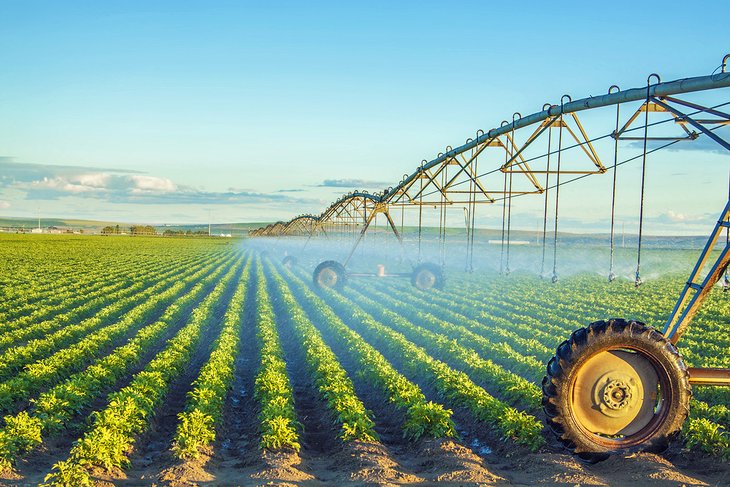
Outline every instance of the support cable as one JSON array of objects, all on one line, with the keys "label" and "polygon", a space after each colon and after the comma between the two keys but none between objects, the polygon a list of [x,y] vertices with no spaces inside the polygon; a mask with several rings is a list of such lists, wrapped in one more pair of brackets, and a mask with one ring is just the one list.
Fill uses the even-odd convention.
[{"label": "support cable", "polygon": [[510,265],[510,254],[511,232],[511,219],[512,201],[511,194],[512,196],[513,180],[513,174],[511,170],[509,173],[509,186],[508,190],[509,192],[508,203],[507,226],[507,233],[506,256],[506,267],[505,272],[508,276],[511,272]]},{"label": "support cable", "polygon": [[[472,225],[472,219],[471,214],[473,210],[473,202],[475,198],[475,193],[474,182],[468,169],[464,169],[469,178],[469,187],[467,207],[464,208],[465,212],[466,242],[466,249],[465,272],[470,273],[474,270],[471,265],[472,261],[472,246],[473,242],[472,233],[473,228]],[[467,139],[467,143],[471,141],[471,139]],[[471,149],[473,154],[475,149]]]},{"label": "support cable", "polygon": [[422,254],[421,246],[422,240],[422,225],[423,203],[423,170],[425,160],[423,160],[421,164],[419,181],[420,179],[419,204],[418,231],[418,263],[421,264]]},{"label": "support cable", "polygon": [[545,271],[546,248],[547,242],[547,222],[549,199],[549,194],[550,168],[551,162],[550,157],[551,153],[552,125],[552,120],[548,131],[548,145],[547,160],[545,180],[545,194],[543,206],[544,206],[543,219],[542,250],[542,260],[541,264],[540,277],[543,278]]},{"label": "support cable", "polygon": [[[401,227],[400,229],[401,237],[404,238],[404,213],[405,205],[401,205]],[[406,257],[405,251],[405,247],[402,243],[400,246],[401,247],[400,258],[400,262],[401,264]]]},{"label": "support cable", "polygon": [[650,95],[651,78],[655,76],[659,81],[659,76],[655,74],[651,74],[647,79],[647,91],[645,106],[645,118],[643,142],[642,161],[641,186],[640,197],[640,207],[639,224],[638,237],[637,260],[637,264],[635,276],[635,286],[639,287],[643,282],[640,276],[641,255],[643,234],[643,225],[645,201],[645,189],[646,169],[647,153],[649,105]]},{"label": "support cable", "polygon": [[[618,134],[620,119],[620,104],[616,104],[616,126],[614,134],[614,154],[613,177],[612,191],[611,212],[610,241],[610,261],[608,279],[609,282],[615,281],[616,276],[614,269],[615,234],[615,214],[616,196],[617,178],[618,156],[618,142],[619,138]],[[615,86],[618,90],[618,86],[614,85],[609,88],[609,94]]]},{"label": "support cable", "polygon": [[[500,271],[501,276],[504,274],[504,264],[505,242],[505,233],[506,211],[507,200],[506,196],[504,196],[502,200],[502,218],[501,241]],[[504,173],[503,195],[507,194],[507,172]],[[507,160],[508,155],[505,150],[505,163]]]},{"label": "support cable", "polygon": [[445,256],[446,234],[446,201],[445,192],[446,176],[448,165],[441,173],[441,184],[440,207],[439,233],[440,255],[441,268],[445,267]]},{"label": "support cable", "polygon": [[[473,272],[474,268],[473,263],[475,234],[475,213],[477,205],[476,199],[476,195],[475,193],[472,208],[470,212],[471,220],[470,247],[471,247],[469,267],[469,272]],[[477,182],[478,176],[478,164],[479,152],[478,150],[474,157],[473,166],[473,171],[472,171],[475,189],[478,186]],[[483,130],[479,129],[476,133],[477,138],[484,134]]]},{"label": "support cable", "polygon": [[559,130],[558,141],[557,166],[555,199],[555,212],[554,229],[553,252],[553,271],[551,280],[554,284],[558,281],[557,266],[558,233],[559,209],[559,201],[562,154],[562,143],[563,127],[564,123],[563,118],[563,104],[566,97],[570,99],[569,95],[564,95],[561,99],[561,110]]},{"label": "support cable", "polygon": [[[508,168],[504,168],[508,170],[509,176],[508,198],[507,199],[508,204],[507,207],[507,230],[506,234],[507,238],[506,247],[506,259],[505,274],[509,275],[511,271],[510,266],[510,254],[511,232],[511,220],[512,200],[513,178],[513,171]],[[514,133],[514,122],[520,119],[522,115],[518,112],[513,113],[513,120],[509,148],[510,146],[509,156],[509,160],[511,160],[516,152]]]}]

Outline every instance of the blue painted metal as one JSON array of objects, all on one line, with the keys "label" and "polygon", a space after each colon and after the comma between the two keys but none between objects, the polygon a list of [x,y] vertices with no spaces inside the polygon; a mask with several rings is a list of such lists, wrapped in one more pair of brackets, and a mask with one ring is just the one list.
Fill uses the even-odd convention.
[{"label": "blue painted metal", "polygon": [[[665,337],[674,343],[678,341],[682,333],[686,329],[695,313],[706,297],[709,291],[719,280],[727,268],[730,261],[730,242],[727,243],[701,283],[697,281],[706,264],[722,233],[723,229],[727,227],[730,216],[730,199],[727,204],[707,242],[663,330]],[[690,291],[695,293],[690,299]]]}]

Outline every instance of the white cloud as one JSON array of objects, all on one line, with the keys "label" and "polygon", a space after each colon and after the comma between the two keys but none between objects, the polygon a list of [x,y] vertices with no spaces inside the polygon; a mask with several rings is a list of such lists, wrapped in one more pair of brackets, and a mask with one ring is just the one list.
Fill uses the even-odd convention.
[{"label": "white cloud", "polygon": [[49,177],[43,177],[42,179],[23,183],[17,183],[13,186],[20,189],[33,190],[48,190],[60,193],[77,194],[87,193],[102,194],[112,192],[117,193],[121,192],[134,195],[145,194],[163,194],[178,191],[178,186],[170,179],[151,176],[135,175],[117,175],[106,173],[86,173],[77,175]]},{"label": "white cloud", "polygon": [[174,182],[167,178],[163,178],[151,176],[137,175],[129,176],[129,178],[134,185],[131,192],[136,193],[148,192],[157,193],[165,193],[177,191],[178,187]]},{"label": "white cloud", "polygon": [[674,222],[683,222],[687,220],[687,216],[681,213],[677,213],[671,210],[670,210],[666,212],[666,218],[671,221]]},{"label": "white cloud", "polygon": [[6,201],[0,200],[0,209],[7,209],[11,207],[11,205],[10,203]]},{"label": "white cloud", "polygon": [[41,180],[35,181],[28,183],[21,183],[14,185],[17,187],[23,189],[30,189],[51,190],[75,194],[93,191],[103,190],[103,187],[89,185],[79,180],[79,177],[73,178],[58,177],[52,178],[45,177]]},{"label": "white cloud", "polygon": [[110,178],[110,174],[102,173],[92,173],[88,174],[83,174],[71,179],[75,179],[79,184],[86,187],[97,188],[105,188],[108,186]]},{"label": "white cloud", "polygon": [[177,184],[168,178],[135,173],[120,173],[114,170],[92,169],[73,166],[63,166],[63,171],[54,171],[54,166],[42,165],[27,165],[5,162],[0,159],[1,166],[0,187],[20,191],[27,200],[43,200],[50,201],[71,197],[91,198],[116,204],[127,203],[150,204],[217,204],[221,205],[263,203],[300,204],[313,204],[312,200],[291,197],[283,193],[262,193],[244,190],[231,190],[223,192],[210,191]]}]

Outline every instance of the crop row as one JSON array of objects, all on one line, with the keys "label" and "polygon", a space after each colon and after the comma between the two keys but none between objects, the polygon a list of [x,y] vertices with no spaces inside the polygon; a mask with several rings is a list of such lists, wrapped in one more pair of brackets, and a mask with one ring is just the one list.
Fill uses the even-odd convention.
[{"label": "crop row", "polygon": [[259,408],[260,447],[269,450],[278,450],[290,448],[296,451],[300,449],[299,437],[292,386],[286,370],[286,364],[277,329],[274,311],[267,288],[265,275],[260,264],[257,268],[257,338],[260,350],[258,371],[255,378],[254,397],[258,402]]},{"label": "crop row", "polygon": [[95,268],[95,272],[89,272],[88,280],[78,280],[64,287],[62,291],[51,291],[47,299],[40,299],[23,307],[15,307],[12,313],[8,312],[0,316],[4,331],[25,327],[33,323],[46,320],[62,312],[67,312],[78,306],[84,305],[95,299],[132,285],[138,281],[157,274],[161,274],[175,268],[185,268],[198,261],[191,258],[187,258],[172,266],[168,263],[153,261],[140,266],[130,263],[129,267],[115,268],[115,273],[101,267]]},{"label": "crop row", "polygon": [[[625,301],[605,298],[598,303],[594,300],[590,300],[591,306],[586,306],[581,300],[584,293],[578,293],[572,280],[577,280],[581,286],[596,286],[595,279],[572,278],[557,291],[549,285],[541,292],[535,292],[535,283],[531,286],[525,285],[526,278],[505,281],[508,291],[514,286],[518,286],[519,292],[507,292],[505,297],[496,299],[504,310],[511,310],[511,321],[534,324],[535,329],[543,323],[564,321],[571,329],[586,325],[582,319],[584,315],[583,308],[589,308],[596,316],[612,314],[630,316],[624,313],[630,313],[642,315],[655,313],[656,306],[646,313],[640,308],[625,308]],[[691,415],[727,427],[729,424],[726,404],[730,403],[730,392],[727,388],[707,387],[699,387],[694,390],[695,397],[692,401]],[[728,367],[728,355],[726,349],[719,348],[717,343],[700,342],[699,353],[691,348],[693,344],[697,347],[697,343],[683,336],[680,348],[686,363],[693,365]],[[462,296],[466,304],[465,308],[479,309],[483,305],[479,300]],[[457,295],[470,292],[459,289],[450,289],[445,293],[448,300],[458,301]],[[527,299],[523,305],[512,295],[518,296],[522,293],[535,293],[534,299]],[[574,306],[567,307],[560,305],[560,311],[556,312],[561,299],[566,299],[572,295]],[[694,323],[694,329],[703,330],[703,323]],[[611,283],[621,289],[625,287],[617,283]],[[717,404],[711,407],[706,402]],[[637,306],[636,302],[631,302],[631,306]],[[539,318],[534,318],[530,313]]]},{"label": "crop row", "polygon": [[[172,273],[165,279],[128,297],[113,301],[118,298],[114,295],[106,297],[113,302],[105,307],[97,314],[78,323],[67,326],[43,338],[31,340],[24,345],[10,349],[0,356],[0,377],[7,379],[27,364],[60,350],[75,342],[80,338],[90,334],[97,334],[104,337],[104,341],[94,342],[83,340],[76,344],[74,353],[80,357],[96,353],[95,345],[106,343],[125,333],[128,327],[133,325],[135,321],[154,315],[156,307],[150,307],[147,300],[164,290],[181,277]],[[41,361],[30,366],[29,375],[47,374],[49,365]],[[182,276],[193,274],[194,268],[183,271]],[[108,329],[109,325],[116,321],[116,325]],[[86,347],[91,343],[91,348]]]},{"label": "crop row", "polygon": [[[508,322],[531,324],[536,329],[544,323],[562,322],[576,326],[583,326],[579,323],[580,311],[579,306],[573,307],[557,306],[558,302],[573,293],[578,297],[582,295],[570,288],[549,292],[544,290],[532,299],[528,296],[525,303],[518,302],[514,296],[520,296],[519,292],[510,292],[511,281],[503,279],[506,289],[505,295],[488,301],[501,303],[501,306],[487,305],[475,298],[474,290],[464,289],[449,289],[443,293],[443,299],[452,303],[452,308],[467,310],[477,310],[481,319],[486,320],[495,313],[510,317]],[[696,399],[691,400],[691,418],[686,424],[683,434],[686,444],[708,452],[714,452],[720,455],[727,455],[728,435],[726,430],[728,423],[728,409],[725,405],[728,399],[727,390],[719,388],[700,388],[700,396],[718,404],[710,407],[706,402]],[[462,343],[472,338],[463,334],[455,337]],[[533,374],[525,376],[536,381],[539,375],[536,369]],[[435,303],[440,301],[428,294],[429,301]],[[426,296],[425,292],[415,291],[415,296]],[[538,315],[538,320],[526,313],[530,312]],[[388,298],[384,294],[378,293],[379,299]],[[423,301],[415,297],[415,302],[424,305]],[[486,307],[489,312],[483,312]],[[481,291],[488,293],[492,290]],[[534,284],[531,288],[534,293]]]},{"label": "crop row", "polygon": [[93,270],[78,272],[71,276],[67,276],[53,287],[40,289],[36,288],[28,289],[26,293],[19,296],[15,299],[8,299],[0,303],[0,322],[7,326],[21,318],[26,322],[36,321],[45,317],[58,304],[78,296],[80,292],[92,293],[115,284],[120,285],[130,283],[126,274],[133,270],[139,275],[146,273],[150,270],[163,268],[163,263],[151,261],[142,266],[136,266],[130,261],[124,266],[116,267],[113,272],[105,271],[100,267]]},{"label": "crop row", "polygon": [[216,436],[216,428],[219,424],[225,399],[234,377],[234,366],[239,347],[242,312],[245,305],[250,306],[251,302],[244,305],[244,298],[251,283],[251,259],[248,259],[242,273],[242,277],[233,294],[224,316],[222,329],[208,360],[201,369],[197,378],[192,384],[193,388],[188,394],[185,410],[180,414],[172,449],[179,459],[194,459],[199,457],[201,451],[214,441]]},{"label": "crop row", "polygon": [[433,384],[440,395],[454,403],[469,410],[473,416],[494,428],[502,437],[535,450],[544,444],[542,433],[542,423],[533,416],[517,410],[494,397],[473,382],[466,373],[453,369],[443,362],[432,357],[427,351],[411,342],[402,334],[378,322],[356,305],[346,298],[330,290],[325,290],[330,306],[341,316],[348,316],[350,326],[359,331],[381,349],[388,351],[392,356],[402,357],[403,366],[413,375]]},{"label": "crop row", "polygon": [[[48,308],[62,301],[84,293],[93,292],[108,285],[118,283],[131,282],[137,277],[153,272],[158,272],[171,266],[172,262],[157,260],[151,260],[143,262],[135,261],[130,255],[126,258],[108,266],[103,265],[85,266],[56,279],[44,286],[35,285],[27,289],[25,293],[19,295],[15,298],[0,303],[0,321],[7,323],[13,320]],[[193,256],[186,255],[179,258],[178,262],[183,265],[195,260]]]},{"label": "crop row", "polygon": [[0,289],[3,304],[8,303],[16,307],[45,298],[65,289],[78,281],[85,281],[88,275],[95,274],[97,270],[106,270],[111,276],[115,275],[117,269],[143,265],[147,262],[173,262],[179,260],[181,255],[185,258],[194,257],[195,253],[189,251],[177,253],[167,246],[147,245],[138,240],[131,247],[127,241],[112,244],[89,238],[75,239],[67,237],[53,238],[41,238],[3,235],[0,247],[0,258],[4,263],[4,271],[0,276],[0,281],[8,279]]},{"label": "crop row", "polygon": [[274,271],[271,278],[275,292],[279,322],[288,324],[293,327],[296,341],[304,353],[308,370],[319,393],[334,417],[334,423],[340,425],[340,438],[344,441],[357,440],[374,441],[378,438],[374,430],[374,423],[370,414],[355,393],[354,386],[351,380],[328,345],[324,341],[320,333],[307,317],[288,288],[285,281]]},{"label": "crop row", "polygon": [[[11,357],[24,354],[16,344],[42,337],[49,338],[50,333],[60,330],[60,334],[72,334],[76,329],[83,330],[85,325],[105,316],[111,317],[125,309],[126,305],[137,300],[141,293],[147,292],[151,286],[167,283],[178,273],[192,267],[192,263],[187,267],[169,269],[165,272],[157,273],[152,273],[137,280],[134,284],[123,287],[115,292],[106,289],[99,293],[90,295],[82,306],[62,312],[51,319],[31,324],[7,331],[0,335],[0,350],[6,350],[12,346],[16,346],[10,352],[0,355],[0,377],[7,363],[12,363]],[[59,305],[60,310],[66,308],[65,303]],[[37,342],[32,342],[33,348],[37,348]]]},{"label": "crop row", "polygon": [[432,331],[423,326],[417,326],[413,321],[389,309],[394,302],[393,298],[383,293],[373,293],[375,300],[369,298],[362,294],[347,290],[346,295],[349,299],[382,323],[387,323],[394,329],[416,344],[425,348],[434,356],[467,373],[472,379],[479,380],[490,393],[499,397],[514,407],[525,409],[531,414],[537,414],[540,409],[542,393],[538,386],[487,358],[491,353],[493,346],[483,347],[486,343],[481,342],[479,347],[471,348],[465,346],[458,340],[440,332],[451,324],[442,322],[440,328]]},{"label": "crop row", "polygon": [[181,375],[189,362],[204,330],[212,325],[215,305],[221,299],[225,290],[239,269],[234,265],[200,305],[193,310],[189,322],[168,343],[165,349],[156,356],[142,371],[135,375],[130,384],[109,396],[108,405],[103,411],[93,413],[91,426],[75,444],[66,460],[56,463],[52,471],[46,478],[46,485],[90,485],[89,470],[96,467],[107,469],[122,468],[128,464],[127,454],[137,435],[146,429],[152,416],[164,399],[173,380]]},{"label": "crop row", "polygon": [[313,323],[323,330],[323,336],[328,337],[349,352],[350,356],[354,359],[359,375],[373,387],[384,392],[393,406],[404,413],[405,419],[403,426],[403,436],[414,440],[423,437],[439,438],[456,436],[455,426],[451,418],[452,412],[441,405],[427,400],[420,387],[401,374],[377,349],[365,341],[362,336],[344,323],[330,307],[305,284],[287,270],[281,270],[284,276],[288,277],[287,282],[291,291],[305,309]]},{"label": "crop row", "polygon": [[[179,297],[178,291],[184,286],[183,282],[164,292],[177,298],[168,306],[159,320],[142,328],[125,344],[80,372],[70,376],[34,400],[30,409],[4,418],[5,426],[0,432],[0,466],[2,470],[10,469],[18,456],[39,445],[46,438],[51,437],[68,428],[81,411],[129,372],[140,360],[178,321],[194,302],[199,301],[205,292],[224,270],[223,266],[198,281],[189,292]],[[26,390],[22,389],[24,394],[29,394]]]},{"label": "crop row", "polygon": [[0,276],[0,281],[4,281],[4,285],[0,286],[0,311],[10,310],[40,299],[46,299],[78,281],[84,281],[89,274],[104,273],[111,277],[116,276],[119,269],[151,262],[164,262],[173,267],[182,259],[203,258],[219,250],[211,251],[210,245],[193,245],[189,242],[175,244],[170,242],[161,246],[158,242],[135,239],[133,246],[125,239],[116,240],[61,237],[34,237],[1,235],[0,258],[4,263],[4,269]]},{"label": "crop row", "polygon": [[[397,313],[434,331],[442,333],[464,345],[479,350],[488,350],[491,360],[509,370],[535,383],[542,379],[545,371],[544,363],[503,341],[501,333],[496,335],[491,333],[491,327],[459,315],[453,314],[452,321],[442,319],[431,313],[431,307],[421,301],[416,305],[407,302],[408,298],[398,300],[389,300],[390,308]],[[375,300],[388,298],[386,293],[365,290],[361,291]]]},{"label": "crop row", "polygon": [[4,411],[11,410],[15,404],[26,400],[41,388],[55,383],[92,361],[110,344],[147,323],[156,315],[161,315],[160,310],[175,299],[183,289],[187,288],[207,274],[211,274],[213,263],[194,272],[190,270],[177,276],[178,281],[166,288],[162,288],[147,300],[139,304],[120,317],[114,324],[108,325],[76,342],[61,349],[49,356],[34,363],[26,365],[20,373],[0,384],[0,407]]},{"label": "crop row", "polygon": [[436,295],[428,295],[422,293],[398,293],[406,298],[401,301],[407,306],[427,310],[438,319],[445,321],[462,324],[473,331],[482,335],[496,342],[503,342],[509,344],[513,349],[526,356],[532,356],[544,364],[554,351],[554,348],[547,347],[540,340],[533,338],[536,334],[535,327],[524,324],[519,321],[513,321],[491,315],[486,319],[479,321],[468,317],[470,306]]}]

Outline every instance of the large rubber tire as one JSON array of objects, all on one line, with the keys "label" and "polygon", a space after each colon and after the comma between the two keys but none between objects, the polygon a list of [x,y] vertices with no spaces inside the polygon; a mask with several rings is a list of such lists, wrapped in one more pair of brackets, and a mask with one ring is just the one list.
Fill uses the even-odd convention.
[{"label": "large rubber tire", "polygon": [[342,290],[346,284],[347,278],[347,274],[343,265],[336,261],[331,260],[320,263],[313,272],[313,282],[316,288],[332,288],[338,290]]},{"label": "large rubber tire", "polygon": [[444,285],[444,278],[442,268],[436,264],[426,262],[415,267],[411,275],[411,284],[415,287],[421,290],[436,289],[442,289]]},{"label": "large rubber tire", "polygon": [[282,265],[286,268],[288,269],[292,269],[296,265],[298,261],[296,257],[289,255],[287,257],[286,255],[282,261]]},{"label": "large rubber tire", "polygon": [[[547,424],[562,444],[583,460],[593,463],[606,459],[612,453],[624,453],[643,450],[661,453],[679,433],[688,415],[691,392],[687,370],[676,348],[658,331],[639,322],[619,319],[593,323],[572,333],[571,338],[560,344],[555,355],[547,364],[547,374],[542,383],[543,397],[542,402]],[[604,431],[596,431],[600,424]]]}]

